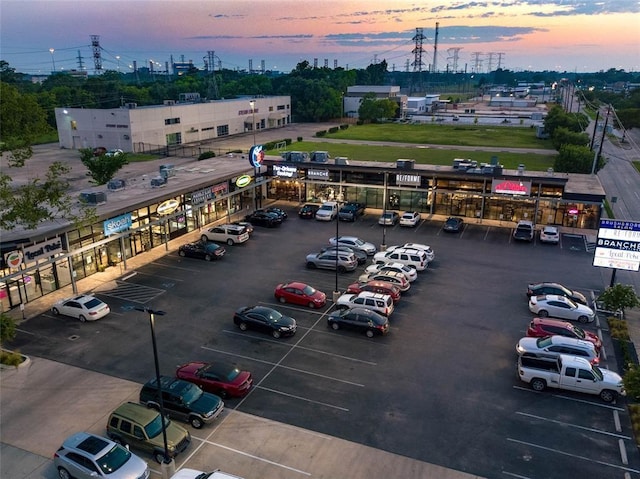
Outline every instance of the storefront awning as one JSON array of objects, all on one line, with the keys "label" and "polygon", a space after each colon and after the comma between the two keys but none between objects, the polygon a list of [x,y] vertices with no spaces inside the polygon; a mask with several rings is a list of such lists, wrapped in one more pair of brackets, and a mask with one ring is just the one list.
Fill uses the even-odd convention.
[{"label": "storefront awning", "polygon": [[253,116],[248,116],[250,117],[245,118],[244,124],[247,125],[252,125],[253,123]]}]

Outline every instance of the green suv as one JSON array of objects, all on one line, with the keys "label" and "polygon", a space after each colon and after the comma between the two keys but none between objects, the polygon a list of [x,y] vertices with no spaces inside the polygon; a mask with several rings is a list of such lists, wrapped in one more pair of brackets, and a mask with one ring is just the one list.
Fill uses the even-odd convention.
[{"label": "green suv", "polygon": [[[164,461],[164,444],[162,432],[162,417],[158,412],[138,403],[125,402],[110,414],[107,425],[107,434],[110,439],[124,446],[131,446],[151,453],[159,464]],[[189,445],[191,441],[190,433],[182,427],[165,418],[165,426],[167,438],[168,454],[171,458],[184,451]]]}]

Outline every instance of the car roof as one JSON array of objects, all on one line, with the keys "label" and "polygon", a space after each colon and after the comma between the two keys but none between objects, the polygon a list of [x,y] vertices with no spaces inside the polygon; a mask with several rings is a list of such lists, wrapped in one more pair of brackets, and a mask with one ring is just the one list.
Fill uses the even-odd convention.
[{"label": "car roof", "polygon": [[63,447],[70,449],[74,449],[82,451],[94,457],[103,455],[102,452],[105,451],[110,450],[114,445],[113,441],[96,435],[84,432],[78,432],[67,438],[63,443]]},{"label": "car roof", "polygon": [[390,296],[390,295],[379,293],[372,292],[368,291],[362,291],[356,296],[362,297],[366,297],[378,299],[384,299]]},{"label": "car roof", "polygon": [[111,413],[128,419],[139,424],[146,425],[155,419],[160,414],[155,410],[147,407],[139,403],[129,402],[125,402],[118,407],[118,408]]},{"label": "car roof", "polygon": [[558,326],[565,327],[569,329],[573,329],[575,327],[571,322],[556,319],[548,318],[542,318],[536,317],[531,321],[535,324],[554,326]]},{"label": "car roof", "polygon": [[290,281],[292,282],[287,282],[282,284],[282,288],[289,287],[301,289],[307,288],[305,287],[309,286],[305,283],[300,282],[296,281]]},{"label": "car roof", "polygon": [[582,346],[588,349],[594,349],[595,351],[595,346],[592,342],[570,337],[568,337],[557,335],[550,336],[550,337],[553,344],[567,345],[576,346]]}]

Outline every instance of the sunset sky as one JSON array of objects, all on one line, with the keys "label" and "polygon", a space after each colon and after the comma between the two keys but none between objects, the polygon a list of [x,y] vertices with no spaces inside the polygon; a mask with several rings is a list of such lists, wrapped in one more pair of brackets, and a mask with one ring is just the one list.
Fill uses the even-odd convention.
[{"label": "sunset sky", "polygon": [[103,69],[127,72],[135,60],[139,68],[155,61],[164,67],[165,62],[191,60],[196,67],[203,68],[208,51],[215,51],[216,67],[247,70],[251,60],[254,68],[288,72],[304,59],[312,65],[361,69],[386,59],[390,70],[413,71],[416,28],[423,28],[422,71],[428,71],[434,62],[435,28],[439,24],[435,69],[439,71],[453,70],[457,50],[457,71],[484,72],[500,67],[511,70],[591,72],[612,68],[640,72],[640,0],[414,0],[328,0],[320,1],[298,0],[178,0],[166,1],[144,0],[115,1],[3,0],[0,6],[0,57],[18,72],[49,75],[55,63],[56,71],[79,69],[79,55],[85,69],[94,74],[94,64],[90,35],[99,35]]}]

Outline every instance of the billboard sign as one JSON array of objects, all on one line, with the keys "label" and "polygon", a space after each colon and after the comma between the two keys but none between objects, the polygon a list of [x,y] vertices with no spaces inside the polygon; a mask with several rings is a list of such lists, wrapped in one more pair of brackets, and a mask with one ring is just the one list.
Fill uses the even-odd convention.
[{"label": "billboard sign", "polygon": [[640,222],[605,219],[601,219],[598,233],[593,263],[594,266],[605,267],[633,271],[640,271]]}]

